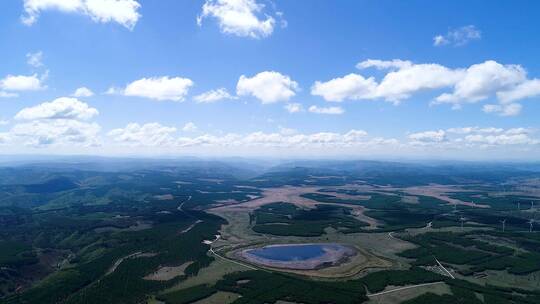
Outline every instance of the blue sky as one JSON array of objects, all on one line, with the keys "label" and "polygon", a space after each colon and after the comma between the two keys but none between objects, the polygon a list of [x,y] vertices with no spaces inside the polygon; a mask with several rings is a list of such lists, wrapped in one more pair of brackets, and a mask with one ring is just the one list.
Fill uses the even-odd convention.
[{"label": "blue sky", "polygon": [[[533,1],[508,2],[459,1],[287,1],[237,0],[180,1],[107,0],[13,0],[0,3],[0,129],[0,153],[134,155],[180,155],[319,156],[496,159],[538,159],[539,146],[540,82],[540,38],[536,36],[540,23],[536,13],[540,5]],[[214,99],[201,95],[213,91]]]}]

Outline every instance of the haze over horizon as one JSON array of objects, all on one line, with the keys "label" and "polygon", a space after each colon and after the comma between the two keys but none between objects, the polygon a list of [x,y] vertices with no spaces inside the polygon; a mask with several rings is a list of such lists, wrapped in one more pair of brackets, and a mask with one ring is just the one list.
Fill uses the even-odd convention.
[{"label": "haze over horizon", "polygon": [[81,155],[159,157],[231,157],[413,159],[482,160],[540,160],[540,64],[537,59],[540,47],[538,11],[540,4],[532,1],[502,2],[488,6],[481,2],[459,1],[443,2],[411,1],[312,1],[308,4],[299,1],[239,0],[173,1],[113,0],[22,0],[0,2],[0,105],[0,155]]}]

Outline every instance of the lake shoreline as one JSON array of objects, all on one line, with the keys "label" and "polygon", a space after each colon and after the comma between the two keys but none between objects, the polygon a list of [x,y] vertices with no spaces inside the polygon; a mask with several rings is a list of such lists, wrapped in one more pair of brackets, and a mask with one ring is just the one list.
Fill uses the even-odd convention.
[{"label": "lake shoreline", "polygon": [[[250,263],[267,267],[294,270],[316,270],[334,266],[338,266],[346,262],[352,257],[357,254],[357,250],[351,246],[334,243],[304,243],[300,244],[274,244],[256,248],[245,249],[236,253],[238,257]],[[293,248],[297,250],[316,250],[320,254],[302,259],[292,255],[289,260],[285,260],[278,258],[274,259],[260,255],[261,252],[285,247],[304,247],[302,248]]]}]

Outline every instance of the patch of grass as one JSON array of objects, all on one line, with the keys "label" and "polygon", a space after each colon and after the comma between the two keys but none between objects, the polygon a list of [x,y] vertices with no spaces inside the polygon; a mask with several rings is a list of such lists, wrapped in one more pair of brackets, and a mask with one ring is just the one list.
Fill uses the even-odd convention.
[{"label": "patch of grass", "polygon": [[186,289],[175,291],[158,296],[157,299],[164,302],[168,304],[186,304],[195,302],[201,300],[210,296],[217,292],[216,288],[206,285],[198,285]]}]

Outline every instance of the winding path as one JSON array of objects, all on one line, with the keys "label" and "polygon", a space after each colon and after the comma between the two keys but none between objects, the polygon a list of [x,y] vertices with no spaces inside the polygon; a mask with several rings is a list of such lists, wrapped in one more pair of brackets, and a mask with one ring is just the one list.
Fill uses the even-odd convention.
[{"label": "winding path", "polygon": [[366,296],[370,297],[374,297],[378,296],[395,292],[399,291],[404,290],[421,287],[439,284],[445,283],[441,281],[438,282],[426,283],[415,285],[402,287],[390,290],[372,294],[367,294]]}]

